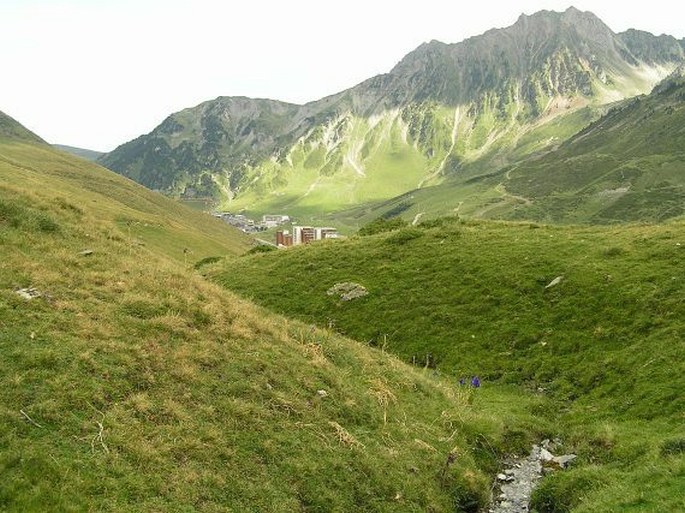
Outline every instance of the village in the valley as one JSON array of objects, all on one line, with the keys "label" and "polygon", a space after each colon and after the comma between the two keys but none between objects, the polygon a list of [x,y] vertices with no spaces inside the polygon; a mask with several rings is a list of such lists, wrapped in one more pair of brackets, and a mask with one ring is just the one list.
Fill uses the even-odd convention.
[{"label": "village in the valley", "polygon": [[275,241],[269,243],[281,248],[310,243],[310,242],[328,239],[336,239],[341,237],[337,229],[332,227],[326,227],[304,226],[293,224],[293,220],[287,215],[264,215],[260,221],[256,221],[243,214],[235,214],[227,212],[213,212],[214,216],[235,227],[246,233],[254,234],[281,227],[291,226],[291,229],[280,229],[275,232]]}]

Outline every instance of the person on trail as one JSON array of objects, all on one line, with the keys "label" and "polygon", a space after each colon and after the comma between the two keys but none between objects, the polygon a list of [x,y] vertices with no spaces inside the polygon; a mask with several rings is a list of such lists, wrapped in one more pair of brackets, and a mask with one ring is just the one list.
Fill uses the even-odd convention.
[{"label": "person on trail", "polygon": [[474,388],[479,388],[481,383],[480,384],[480,380],[478,376],[473,376],[471,380],[471,386]]}]

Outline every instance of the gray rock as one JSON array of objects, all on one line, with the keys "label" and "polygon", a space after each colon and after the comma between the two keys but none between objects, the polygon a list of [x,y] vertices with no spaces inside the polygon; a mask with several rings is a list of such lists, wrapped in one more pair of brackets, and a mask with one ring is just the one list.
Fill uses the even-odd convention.
[{"label": "gray rock", "polygon": [[573,454],[569,454],[565,455],[559,456],[554,457],[553,461],[559,465],[562,469],[567,468],[570,463],[574,461],[577,457],[577,455]]},{"label": "gray rock", "polygon": [[540,460],[547,462],[552,461],[554,460],[555,456],[545,448],[540,449]]},{"label": "gray rock", "polygon": [[527,457],[515,458],[509,462],[509,467],[497,476],[500,492],[491,509],[492,513],[524,513],[529,511],[529,499],[533,490],[542,474],[541,455],[542,449],[535,444]]},{"label": "gray rock", "polygon": [[79,251],[79,255],[84,256],[90,256],[94,254],[94,251],[91,249],[86,249],[80,252]]},{"label": "gray rock", "polygon": [[42,297],[42,293],[35,288],[31,287],[29,288],[24,288],[16,290],[15,293],[24,299],[29,300]]},{"label": "gray rock", "polygon": [[328,289],[327,294],[328,296],[339,295],[343,301],[348,301],[362,297],[363,297],[369,294],[367,289],[362,285],[352,282],[342,282],[334,285]]},{"label": "gray rock", "polygon": [[555,286],[559,284],[563,279],[564,278],[563,275],[560,275],[552,280],[552,281],[545,286],[545,289],[547,289]]}]

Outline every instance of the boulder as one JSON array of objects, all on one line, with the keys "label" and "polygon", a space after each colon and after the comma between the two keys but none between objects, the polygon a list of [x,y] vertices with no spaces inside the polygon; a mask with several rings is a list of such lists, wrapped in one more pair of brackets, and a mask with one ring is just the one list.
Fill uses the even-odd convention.
[{"label": "boulder", "polygon": [[363,285],[352,282],[342,282],[334,285],[328,289],[327,294],[331,296],[336,295],[340,296],[341,300],[348,301],[368,295],[368,290]]}]

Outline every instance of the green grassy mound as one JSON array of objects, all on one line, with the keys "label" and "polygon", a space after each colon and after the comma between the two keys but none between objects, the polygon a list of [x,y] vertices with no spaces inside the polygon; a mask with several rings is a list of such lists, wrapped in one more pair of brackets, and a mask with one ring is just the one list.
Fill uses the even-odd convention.
[{"label": "green grassy mound", "polygon": [[[517,385],[532,396],[550,399],[537,413],[553,421],[556,433],[580,456],[576,469],[546,479],[535,500],[539,511],[679,511],[684,506],[681,485],[685,461],[679,448],[683,441],[685,325],[685,294],[681,273],[685,259],[685,224],[679,223],[657,226],[623,226],[615,229],[547,227],[533,224],[514,224],[442,220],[419,227],[407,227],[388,233],[249,257],[222,268],[220,263],[209,272],[218,282],[270,308],[319,325],[327,325],[359,341],[388,350],[417,365],[435,365],[452,379],[479,374],[485,383]],[[334,283],[346,281],[358,282],[368,289],[369,296],[346,302],[325,293]]]},{"label": "green grassy mound", "polygon": [[[0,148],[0,355],[0,510],[11,512],[51,511],[280,512],[325,512],[477,511],[489,504],[492,479],[505,452],[524,450],[534,435],[520,437],[521,427],[530,423],[529,411],[545,402],[512,390],[463,390],[439,378],[433,371],[416,370],[393,357],[322,329],[271,314],[202,279],[178,247],[192,247],[194,258],[241,251],[244,241],[213,220],[194,214],[101,169],[47,148],[1,143]],[[28,288],[35,297],[28,299],[18,294]]]}]

